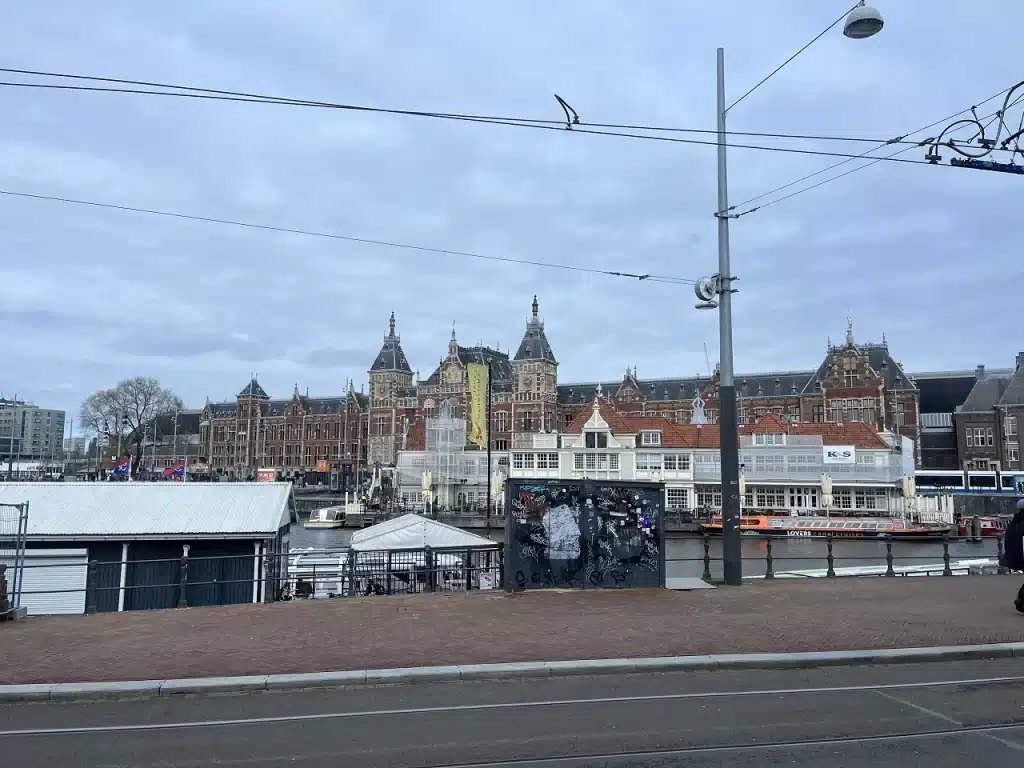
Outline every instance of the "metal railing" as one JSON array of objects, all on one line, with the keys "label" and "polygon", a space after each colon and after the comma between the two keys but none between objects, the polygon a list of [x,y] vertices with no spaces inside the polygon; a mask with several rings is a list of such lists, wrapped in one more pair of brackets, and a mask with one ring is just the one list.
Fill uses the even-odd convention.
[{"label": "metal railing", "polygon": [[61,562],[25,563],[24,570],[55,568],[85,571],[84,585],[59,589],[22,589],[21,594],[31,606],[36,595],[84,594],[84,613],[240,604],[301,599],[462,592],[499,588],[503,578],[503,546],[497,542],[493,546],[359,551],[346,548],[240,555],[210,556],[184,556],[177,558],[75,561],[74,557],[61,558]]},{"label": "metal railing", "polygon": [[23,589],[24,565],[29,506],[28,502],[18,504],[0,503],[0,621],[12,616],[17,616],[20,608]]},{"label": "metal railing", "polygon": [[[827,536],[819,537],[788,537],[764,535],[743,536],[747,551],[743,554],[746,579],[802,578],[827,578],[921,576],[1006,575],[1010,571],[1003,566],[1003,542],[1002,537],[938,536],[924,540],[919,536],[886,535],[877,539]],[[665,557],[667,572],[685,570],[694,565],[701,567],[700,578],[709,583],[716,583],[721,580],[714,572],[721,570],[722,557],[720,551],[721,538],[704,534],[690,539],[700,543],[701,555]],[[981,551],[955,554],[950,550],[954,544],[981,544]],[[799,542],[799,551],[786,554],[785,543]],[[779,564],[799,563],[801,567],[780,569]],[[852,554],[849,547],[859,547],[863,554]],[[751,546],[760,550],[755,557],[749,554]],[[847,551],[836,554],[837,542]],[[908,545],[897,552],[893,546]]]}]

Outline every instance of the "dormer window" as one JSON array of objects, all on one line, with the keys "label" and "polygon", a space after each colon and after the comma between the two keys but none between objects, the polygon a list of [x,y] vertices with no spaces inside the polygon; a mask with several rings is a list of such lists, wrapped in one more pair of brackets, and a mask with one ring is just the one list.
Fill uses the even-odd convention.
[{"label": "dormer window", "polygon": [[606,432],[587,432],[585,438],[587,448],[592,449],[606,449],[608,446],[608,436]]},{"label": "dormer window", "polygon": [[780,446],[785,445],[785,434],[777,433],[769,433],[767,434],[757,434],[753,435],[753,441],[755,446]]},{"label": "dormer window", "polygon": [[662,435],[660,431],[650,430],[645,430],[641,432],[641,446],[659,446],[663,443],[661,439]]}]

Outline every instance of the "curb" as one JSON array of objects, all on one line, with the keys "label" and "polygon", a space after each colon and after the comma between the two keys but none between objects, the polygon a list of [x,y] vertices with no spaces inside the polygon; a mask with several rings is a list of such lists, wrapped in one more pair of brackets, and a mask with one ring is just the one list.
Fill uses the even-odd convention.
[{"label": "curb", "polygon": [[485,680],[493,681],[591,675],[710,670],[783,669],[932,662],[977,659],[1024,658],[1024,642],[1008,643],[891,649],[813,652],[704,655],[623,659],[481,664],[288,674],[115,682],[0,685],[0,702],[90,699],[109,697],[145,697],[232,692],[279,691],[376,685]]}]

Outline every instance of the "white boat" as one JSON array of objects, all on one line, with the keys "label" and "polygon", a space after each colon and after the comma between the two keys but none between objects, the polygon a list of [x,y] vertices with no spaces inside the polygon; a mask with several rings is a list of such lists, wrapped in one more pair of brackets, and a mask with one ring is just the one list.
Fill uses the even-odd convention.
[{"label": "white boat", "polygon": [[304,528],[311,529],[333,529],[342,528],[345,523],[345,518],[343,508],[338,506],[332,506],[315,510],[311,513],[310,517],[304,524]]}]

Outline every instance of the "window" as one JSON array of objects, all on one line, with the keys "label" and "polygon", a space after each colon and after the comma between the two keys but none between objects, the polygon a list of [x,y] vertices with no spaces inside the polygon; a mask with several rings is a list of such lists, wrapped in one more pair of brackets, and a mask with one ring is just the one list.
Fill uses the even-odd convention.
[{"label": "window", "polygon": [[619,454],[611,453],[613,454],[608,454],[609,464],[609,471],[619,471]]},{"label": "window", "polygon": [[703,508],[721,509],[722,503],[722,492],[720,486],[697,486],[696,492],[697,502],[697,506]]},{"label": "window", "polygon": [[645,430],[641,432],[641,445],[648,446],[661,446],[661,431]]},{"label": "window", "polygon": [[818,489],[806,487],[795,487],[790,489],[790,502],[789,506],[794,509],[814,509],[818,507]]},{"label": "window", "polygon": [[559,458],[557,453],[539,453],[537,456],[537,469],[552,469],[557,470],[559,467]]},{"label": "window", "polygon": [[844,386],[848,388],[854,388],[857,384],[857,377],[855,369],[847,369],[844,373]]},{"label": "window", "polygon": [[597,467],[597,454],[586,454],[586,461],[585,465],[587,470],[595,470]]},{"label": "window", "polygon": [[968,447],[973,447],[974,443],[973,436],[973,430],[969,428],[965,429],[966,445]]},{"label": "window", "polygon": [[975,447],[985,447],[985,432],[984,428],[974,428],[974,441]]},{"label": "window", "polygon": [[842,488],[833,490],[833,501],[836,508],[841,509],[852,509],[852,496],[851,489],[847,488]]},{"label": "window", "polygon": [[825,421],[825,415],[824,413],[825,409],[823,404],[820,404],[812,406],[812,422],[817,423],[821,423]]},{"label": "window", "polygon": [[508,444],[508,440],[499,439],[494,441],[493,449],[497,451],[507,451],[509,446]]},{"label": "window", "polygon": [[514,469],[524,469],[524,454],[520,453],[513,453],[513,463],[512,465]]},{"label": "window", "polygon": [[1019,461],[1019,449],[1016,447],[1007,447],[1006,451],[1007,463],[1015,463]]},{"label": "window", "polygon": [[994,445],[994,431],[991,427],[986,429],[986,445],[990,447]]},{"label": "window", "polygon": [[587,449],[607,449],[608,434],[604,432],[587,432],[585,440]]},{"label": "window", "polygon": [[858,489],[855,491],[854,498],[856,509],[861,510],[877,510],[885,508],[885,499],[884,492],[880,493],[878,489]]},{"label": "window", "polygon": [[529,411],[525,411],[522,416],[523,430],[525,432],[531,432],[533,429],[533,414]]},{"label": "window", "polygon": [[582,471],[584,468],[584,454],[580,453],[576,453],[574,456],[574,470],[578,471]]},{"label": "window", "polygon": [[388,431],[387,427],[388,425],[388,416],[381,415],[376,417],[375,424],[375,434],[379,436],[387,435]]},{"label": "window", "polygon": [[507,431],[507,414],[503,411],[499,411],[494,414],[495,423],[494,430],[498,432],[503,432]]},{"label": "window", "polygon": [[636,453],[636,466],[637,470],[661,470],[663,467],[663,458],[661,454],[645,453]]},{"label": "window", "polygon": [[1004,432],[1007,437],[1015,437],[1018,433],[1017,416],[1006,416],[1004,419]]},{"label": "window", "polygon": [[755,493],[755,506],[762,509],[775,508],[784,508],[786,505],[786,498],[785,489],[780,487],[757,487]]},{"label": "window", "polygon": [[668,488],[666,491],[666,499],[667,507],[671,509],[689,509],[689,490],[685,488]]},{"label": "window", "polygon": [[754,444],[760,446],[785,445],[785,434],[756,434],[753,436],[754,440]]},{"label": "window", "polygon": [[688,471],[690,468],[690,458],[688,454],[665,454],[663,458],[665,470],[682,471]]}]

